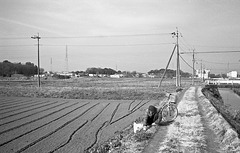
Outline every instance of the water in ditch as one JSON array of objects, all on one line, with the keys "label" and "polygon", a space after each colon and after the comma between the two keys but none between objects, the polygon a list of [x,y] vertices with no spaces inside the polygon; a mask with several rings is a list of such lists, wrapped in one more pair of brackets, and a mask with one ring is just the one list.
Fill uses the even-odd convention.
[{"label": "water in ditch", "polygon": [[239,96],[232,91],[231,89],[225,88],[219,88],[219,92],[223,100],[225,105],[229,106],[231,109],[236,110],[240,110],[240,96]]}]

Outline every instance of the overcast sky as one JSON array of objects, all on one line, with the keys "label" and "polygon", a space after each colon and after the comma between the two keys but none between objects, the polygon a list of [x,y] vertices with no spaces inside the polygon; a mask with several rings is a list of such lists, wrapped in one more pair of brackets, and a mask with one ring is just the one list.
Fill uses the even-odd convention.
[{"label": "overcast sky", "polygon": [[[33,0],[0,0],[0,61],[7,60],[11,62],[32,62],[37,66],[37,41],[29,37],[39,34],[41,38],[40,41],[40,66],[46,70],[59,71],[72,71],[81,70],[85,71],[89,67],[111,68],[123,71],[130,71],[147,72],[154,69],[165,68],[170,56],[176,42],[176,37],[172,37],[171,33],[176,31],[176,26],[179,31],[179,40],[180,52],[192,52],[193,48],[197,52],[220,51],[224,53],[196,54],[196,69],[201,68],[201,60],[203,68],[210,69],[212,73],[226,73],[227,71],[236,70],[240,73],[240,52],[225,53],[227,51],[240,51],[240,0]],[[192,58],[192,54],[181,54],[181,70],[191,72]],[[176,52],[168,68],[176,69]]]}]

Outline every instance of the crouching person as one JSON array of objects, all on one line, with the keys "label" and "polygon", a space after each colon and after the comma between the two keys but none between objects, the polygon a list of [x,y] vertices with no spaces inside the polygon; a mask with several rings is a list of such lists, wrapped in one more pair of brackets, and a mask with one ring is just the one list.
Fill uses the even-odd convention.
[{"label": "crouching person", "polygon": [[151,125],[159,125],[162,119],[162,116],[160,110],[158,109],[154,106],[150,105],[148,109],[147,114],[145,118],[144,125],[143,129],[146,130],[147,130],[153,126]]}]

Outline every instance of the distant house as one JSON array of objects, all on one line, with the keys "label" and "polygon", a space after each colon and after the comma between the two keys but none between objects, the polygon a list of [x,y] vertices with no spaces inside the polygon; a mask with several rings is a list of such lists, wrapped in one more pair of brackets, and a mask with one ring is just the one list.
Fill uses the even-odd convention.
[{"label": "distant house", "polygon": [[228,73],[227,72],[227,77],[230,78],[237,78],[237,71],[232,71]]},{"label": "distant house", "polygon": [[204,79],[208,79],[209,78],[210,70],[204,69],[199,69],[201,70],[196,70],[196,76],[199,78]]},{"label": "distant house", "polygon": [[97,74],[89,74],[88,73],[89,77],[93,77]]},{"label": "distant house", "polygon": [[89,77],[108,77],[108,75],[104,74],[88,74]]},{"label": "distant house", "polygon": [[[45,77],[47,75],[43,74],[40,74],[39,77]],[[39,76],[37,74],[33,76],[36,78]]]},{"label": "distant house", "polygon": [[108,77],[108,75],[106,74],[100,74],[97,76],[102,77]]},{"label": "distant house", "polygon": [[145,78],[149,76],[148,74],[144,73],[143,72],[142,77],[144,77]]},{"label": "distant house", "polygon": [[73,75],[73,73],[67,72],[60,72],[56,74],[63,76],[67,76],[72,77]]},{"label": "distant house", "polygon": [[152,73],[148,75],[150,78],[155,78],[157,76],[153,73]]},{"label": "distant house", "polygon": [[109,76],[111,77],[109,78],[122,78],[123,76],[123,74],[114,74]]}]

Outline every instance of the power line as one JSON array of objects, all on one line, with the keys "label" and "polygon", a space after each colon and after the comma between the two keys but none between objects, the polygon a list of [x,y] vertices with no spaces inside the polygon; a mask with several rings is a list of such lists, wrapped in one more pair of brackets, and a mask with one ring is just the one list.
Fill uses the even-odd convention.
[{"label": "power line", "polygon": [[[135,37],[150,36],[158,36],[165,35],[169,35],[172,33],[145,33],[141,34],[133,34],[117,35],[94,35],[90,36],[92,35],[80,36],[43,36],[40,38],[49,39],[67,39],[71,38],[69,39],[76,38],[97,38],[112,37]],[[0,39],[7,39],[5,40],[14,39],[30,39],[30,37],[0,37]]]},{"label": "power line", "polygon": [[[195,54],[201,54],[208,53],[206,54],[211,53],[209,54],[214,53],[239,53],[240,51],[206,51],[204,52],[195,52]],[[192,52],[181,52],[181,54],[192,54]]]},{"label": "power line", "polygon": [[31,47],[36,45],[0,45],[0,47]]},{"label": "power line", "polygon": [[[74,48],[74,46],[78,47],[76,46],[91,47],[112,47],[117,46],[121,47],[128,46],[155,46],[164,45],[175,44],[173,43],[159,43],[155,44],[112,44],[114,45],[108,44],[93,44],[85,45],[87,44],[72,45],[68,45],[69,46],[73,46]],[[0,45],[0,47],[31,47],[36,45]],[[56,45],[46,44],[47,45],[43,44],[40,44],[40,46],[45,47],[56,47],[60,46],[59,47],[63,46],[63,47],[67,45]]]},{"label": "power line", "polygon": [[70,36],[54,37],[50,37],[52,36],[46,37],[42,37],[45,38],[57,39],[66,38],[97,38],[112,37],[134,37],[149,36],[156,36],[165,35],[169,35],[172,33],[154,33],[156,34],[152,33],[145,33],[143,34],[133,34],[117,35],[94,35],[90,36],[92,35],[86,36]]},{"label": "power line", "polygon": [[220,64],[240,64],[240,63],[231,63],[227,62],[227,63],[216,62],[212,62],[204,60],[200,60],[207,63]]},{"label": "power line", "polygon": [[[186,50],[181,47],[183,46],[179,46],[179,47],[181,50],[182,52],[180,53],[181,55],[183,51],[184,52],[189,52],[187,51]],[[189,50],[191,49],[186,49]]]},{"label": "power line", "polygon": [[1,40],[5,40],[4,39],[6,40],[15,39],[30,39],[30,37],[0,37]]},{"label": "power line", "polygon": [[231,47],[229,46],[217,46],[207,45],[203,45],[195,44],[194,46],[200,47],[204,47],[217,48],[229,48],[227,49],[232,48],[233,50],[233,48],[237,49],[235,48],[240,48],[240,46]]},{"label": "power line", "polygon": [[187,64],[192,70],[193,68],[186,60],[185,61],[181,55],[180,56],[180,58],[185,62],[183,63]]},{"label": "power line", "polygon": [[[193,45],[191,45],[188,43],[186,41],[183,36],[181,38],[183,39],[178,39],[181,41],[182,45],[183,45],[189,50],[193,50],[194,49]],[[184,42],[183,43],[183,41],[184,41]]]},{"label": "power line", "polygon": [[178,47],[183,51],[186,52],[186,50],[192,50],[190,48],[183,44],[180,44],[182,45]]},{"label": "power line", "polygon": [[[165,45],[170,44],[175,44],[173,43],[159,43],[157,44],[112,44],[114,45],[108,44],[94,44],[96,45],[92,44],[86,45],[87,44],[83,45],[85,44],[77,45],[67,45],[70,46],[78,46],[93,47],[100,47],[111,46],[109,47],[114,46],[155,46],[162,45],[167,44]],[[64,45],[42,45],[45,46],[66,46]]]}]

